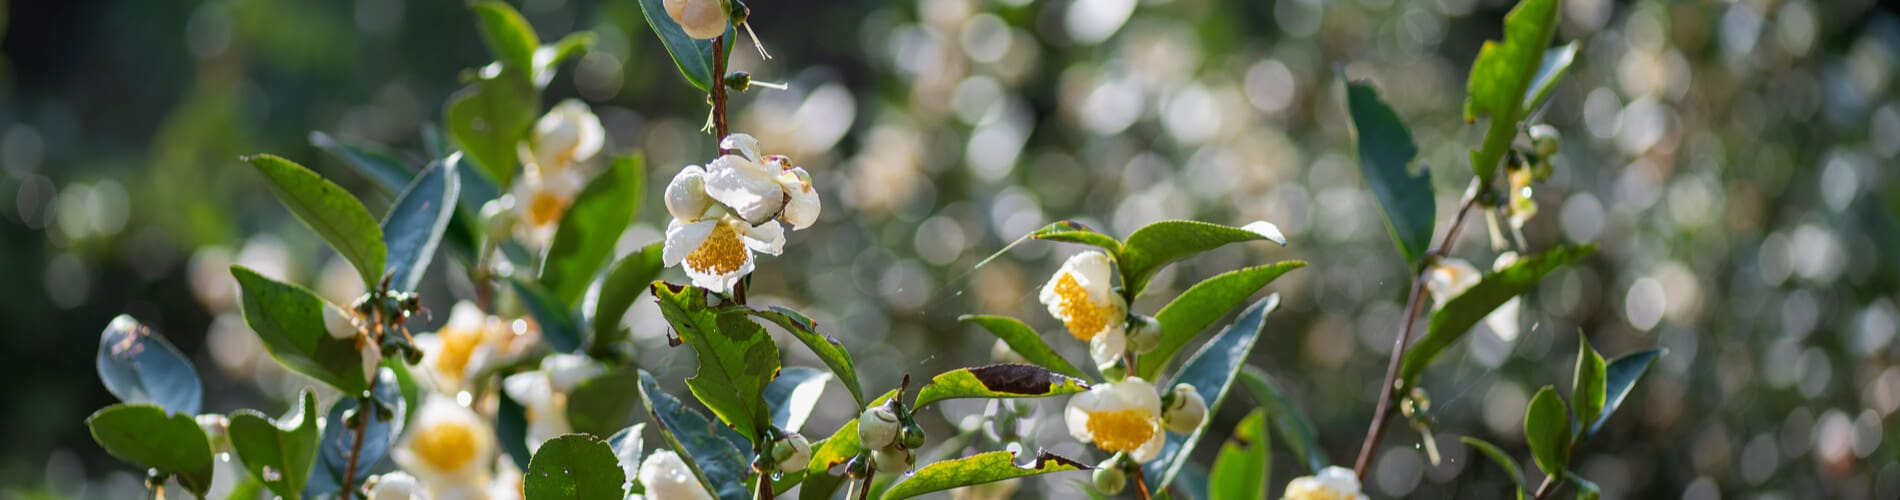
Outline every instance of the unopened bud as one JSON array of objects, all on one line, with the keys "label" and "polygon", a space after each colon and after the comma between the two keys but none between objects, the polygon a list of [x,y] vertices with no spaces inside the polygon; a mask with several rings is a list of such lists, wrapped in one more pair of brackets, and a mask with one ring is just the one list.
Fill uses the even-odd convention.
[{"label": "unopened bud", "polygon": [[679,24],[687,35],[695,39],[709,40],[722,35],[730,24],[730,5],[725,0],[664,0],[664,6],[669,17]]},{"label": "unopened bud", "polygon": [[505,195],[500,198],[488,201],[481,208],[480,215],[487,238],[491,241],[499,241],[507,239],[512,233],[515,222],[515,216],[514,209],[515,201],[512,195]]},{"label": "unopened bud", "polygon": [[1204,422],[1207,411],[1205,400],[1198,393],[1193,386],[1186,384],[1177,384],[1170,395],[1169,401],[1163,413],[1164,424],[1168,430],[1180,434],[1190,434]]},{"label": "unopened bud", "polygon": [[1162,331],[1160,323],[1154,318],[1150,316],[1137,314],[1130,317],[1128,335],[1128,349],[1137,354],[1145,354],[1152,351],[1159,346],[1162,340]]},{"label": "unopened bud", "polygon": [[776,462],[778,471],[785,472],[797,472],[805,469],[810,461],[812,453],[810,443],[807,438],[797,433],[789,433],[773,444],[773,457]]},{"label": "unopened bud", "polygon": [[1109,495],[1117,495],[1125,489],[1127,481],[1126,473],[1121,469],[1118,458],[1111,458],[1097,465],[1092,477],[1095,488],[1102,493]]},{"label": "unopened bud", "polygon": [[911,421],[903,426],[901,433],[900,444],[907,449],[918,449],[924,446],[926,442],[926,436],[925,432],[921,426],[913,421]]},{"label": "unopened bud", "polygon": [[896,409],[892,403],[887,401],[885,404],[869,408],[860,414],[858,422],[858,431],[860,442],[865,448],[878,449],[889,447],[897,441],[902,426],[897,415]]},{"label": "unopened bud", "polygon": [[1546,157],[1556,154],[1559,150],[1561,139],[1560,133],[1555,127],[1545,124],[1532,126],[1529,132],[1533,146],[1533,150],[1539,157]]},{"label": "unopened bud", "polygon": [[877,472],[885,474],[900,474],[910,469],[915,464],[915,455],[911,450],[896,446],[892,446],[875,450],[872,456],[874,466]]}]

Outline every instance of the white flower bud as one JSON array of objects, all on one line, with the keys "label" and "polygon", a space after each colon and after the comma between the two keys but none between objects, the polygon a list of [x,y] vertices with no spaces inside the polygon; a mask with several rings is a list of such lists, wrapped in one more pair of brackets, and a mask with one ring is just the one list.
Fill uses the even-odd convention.
[{"label": "white flower bud", "polygon": [[664,5],[669,16],[684,29],[685,33],[696,39],[708,40],[722,35],[729,25],[730,10],[725,0],[665,0]]},{"label": "white flower bud", "polygon": [[1190,434],[1204,422],[1207,411],[1206,402],[1193,386],[1186,384],[1177,384],[1173,389],[1171,400],[1163,413],[1164,426],[1170,431],[1179,434]]},{"label": "white flower bud", "polygon": [[789,433],[774,443],[772,451],[777,465],[777,470],[781,472],[797,472],[805,469],[811,459],[812,452],[809,440],[799,433]]},{"label": "white flower bud", "polygon": [[714,202],[706,193],[704,180],[705,172],[701,166],[693,165],[684,168],[671,180],[665,190],[665,205],[672,216],[683,221],[698,221]]},{"label": "white flower bud", "polygon": [[1529,132],[1533,145],[1534,152],[1541,157],[1546,157],[1556,154],[1559,150],[1561,139],[1561,135],[1555,127],[1545,124],[1532,126]]},{"label": "white flower bud", "polygon": [[1118,495],[1125,489],[1127,481],[1126,473],[1120,467],[1118,457],[1112,457],[1097,465],[1092,475],[1093,483],[1096,489],[1107,495]]},{"label": "white flower bud", "polygon": [[1152,351],[1158,347],[1162,340],[1162,331],[1160,323],[1154,318],[1146,315],[1134,315],[1130,321],[1130,328],[1127,335],[1127,342],[1129,350],[1137,354],[1145,354]]},{"label": "white flower bud", "polygon": [[423,491],[415,477],[403,472],[393,472],[369,478],[368,483],[368,500],[426,500],[430,497]]},{"label": "white flower bud", "polygon": [[490,241],[499,241],[504,240],[512,236],[515,222],[514,198],[510,195],[505,195],[501,197],[484,203],[480,211],[480,216],[486,236]]},{"label": "white flower bud", "polygon": [[229,420],[225,415],[215,414],[203,414],[195,417],[197,423],[208,438],[213,453],[221,453],[230,451],[232,447],[228,432]]},{"label": "white flower bud", "polygon": [[895,445],[877,449],[873,454],[873,461],[877,472],[885,474],[900,474],[910,469],[915,464],[915,454],[910,450]]},{"label": "white flower bud", "polygon": [[858,422],[858,433],[861,443],[865,448],[880,449],[892,446],[898,438],[902,427],[894,407],[888,403],[867,409],[861,413]]}]

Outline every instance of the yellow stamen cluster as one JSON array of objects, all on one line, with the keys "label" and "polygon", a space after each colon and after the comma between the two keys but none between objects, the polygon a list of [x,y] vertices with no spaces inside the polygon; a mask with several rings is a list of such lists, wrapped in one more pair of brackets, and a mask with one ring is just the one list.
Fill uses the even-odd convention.
[{"label": "yellow stamen cluster", "polygon": [[1112,452],[1131,452],[1139,448],[1150,440],[1157,431],[1155,423],[1149,415],[1138,409],[1124,409],[1111,411],[1089,412],[1086,427],[1095,444],[1102,449]]},{"label": "yellow stamen cluster", "polygon": [[453,328],[444,328],[437,333],[442,343],[434,354],[434,360],[435,368],[442,373],[457,374],[464,373],[474,350],[481,342],[482,332],[478,330],[470,331]]},{"label": "yellow stamen cluster", "polygon": [[1112,312],[1093,303],[1087,290],[1076,279],[1074,275],[1065,273],[1058,278],[1055,289],[1056,293],[1062,298],[1060,307],[1067,318],[1064,322],[1071,334],[1080,340],[1088,341],[1106,328],[1112,316]]},{"label": "yellow stamen cluster", "polygon": [[688,267],[703,273],[721,275],[735,272],[741,268],[749,258],[748,251],[734,229],[726,223],[715,224],[713,231],[702,244],[683,259]]},{"label": "yellow stamen cluster", "polygon": [[542,226],[556,222],[564,214],[569,202],[553,192],[542,191],[535,194],[528,207],[529,224],[536,226]]},{"label": "yellow stamen cluster", "polygon": [[436,470],[450,471],[459,470],[477,458],[477,431],[464,423],[455,421],[437,423],[421,430],[414,438],[411,448],[414,453]]}]

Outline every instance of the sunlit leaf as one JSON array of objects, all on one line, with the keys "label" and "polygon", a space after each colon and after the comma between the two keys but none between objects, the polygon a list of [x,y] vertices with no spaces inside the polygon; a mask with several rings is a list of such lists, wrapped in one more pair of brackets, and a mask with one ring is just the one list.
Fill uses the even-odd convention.
[{"label": "sunlit leaf", "polygon": [[1480,148],[1471,152],[1472,166],[1482,185],[1489,185],[1500,161],[1516,137],[1519,122],[1526,111],[1524,104],[1526,94],[1542,63],[1559,17],[1557,0],[1523,0],[1506,15],[1504,29],[1504,40],[1485,42],[1472,66],[1467,82],[1466,121],[1475,121],[1479,114],[1489,115],[1490,122]]},{"label": "sunlit leaf", "polygon": [[852,356],[837,339],[818,331],[818,326],[816,322],[803,314],[790,308],[776,305],[761,309],[750,309],[748,313],[778,325],[802,343],[832,371],[858,404],[860,408],[864,408],[864,400],[858,374]]},{"label": "sunlit leaf", "polygon": [[1273,421],[1274,429],[1284,444],[1300,461],[1309,473],[1316,473],[1328,465],[1324,451],[1319,445],[1315,428],[1312,422],[1288,400],[1284,394],[1273,382],[1273,378],[1252,365],[1242,368],[1239,379],[1248,389]]},{"label": "sunlit leaf", "polygon": [[1270,437],[1267,430],[1267,412],[1263,409],[1256,409],[1237,424],[1231,436],[1222,446],[1209,474],[1210,500],[1253,500],[1267,498],[1271,468]]},{"label": "sunlit leaf", "polygon": [[384,193],[393,195],[402,191],[415,175],[415,170],[402,160],[378,147],[365,144],[355,144],[342,142],[323,132],[313,130],[308,137],[310,144],[335,156],[369,180]]},{"label": "sunlit leaf", "polygon": [[1520,259],[1506,269],[1484,276],[1480,282],[1448,301],[1432,314],[1426,335],[1406,350],[1401,370],[1401,390],[1409,390],[1416,382],[1418,377],[1436,358],[1443,350],[1464,337],[1475,324],[1510,299],[1534,288],[1545,275],[1559,267],[1577,262],[1594,253],[1597,248],[1593,245],[1577,245],[1557,248],[1538,255]]},{"label": "sunlit leaf", "polygon": [[983,327],[1003,341],[1014,351],[1030,363],[1048,368],[1055,372],[1077,378],[1084,378],[1085,374],[1056,352],[1045,342],[1037,332],[1017,319],[1003,316],[979,315],[966,315],[959,317],[959,321],[975,324]]},{"label": "sunlit leaf", "polygon": [[[700,40],[690,37],[666,12],[663,0],[640,0],[639,4],[649,27],[654,31],[686,80],[703,92],[710,92],[713,84],[719,82],[723,75],[714,75],[711,40]],[[734,29],[729,26],[722,37],[724,56],[729,56],[736,38]]]},{"label": "sunlit leaf", "polygon": [[571,309],[578,309],[579,303],[596,274],[612,258],[618,238],[629,225],[639,207],[645,174],[641,155],[617,157],[602,174],[590,181],[563,215],[544,259],[538,280],[562,303]]},{"label": "sunlit leaf", "polygon": [[638,376],[632,369],[619,368],[581,382],[567,396],[565,416],[575,432],[592,434],[596,436],[610,436],[627,425],[638,406]]},{"label": "sunlit leaf", "polygon": [[1512,481],[1517,499],[1522,500],[1526,490],[1526,482],[1522,471],[1517,463],[1511,456],[1495,445],[1484,440],[1468,436],[1464,436],[1459,439],[1466,444],[1478,450],[1490,459],[1507,473]]},{"label": "sunlit leaf", "polygon": [[1285,261],[1269,265],[1239,269],[1214,276],[1194,285],[1164,306],[1155,316],[1162,328],[1162,340],[1156,348],[1138,359],[1136,374],[1147,380],[1154,380],[1169,364],[1178,352],[1228,313],[1246,302],[1253,295],[1286,272],[1305,266],[1305,261]]},{"label": "sunlit leaf", "polygon": [[1667,353],[1667,349],[1652,349],[1622,356],[1610,362],[1606,367],[1605,386],[1605,403],[1601,412],[1592,423],[1588,425],[1588,431],[1585,436],[1595,435],[1625,400],[1651,364],[1658,358]]},{"label": "sunlit leaf", "polygon": [[444,109],[444,122],[450,136],[473,162],[479,166],[493,184],[505,187],[513,181],[518,166],[517,147],[527,134],[540,107],[538,93],[525,74],[514,71],[505,71],[495,77],[477,80],[451,95]]},{"label": "sunlit leaf", "polygon": [[1259,221],[1244,227],[1234,227],[1190,220],[1167,220],[1153,223],[1138,229],[1127,238],[1118,256],[1118,261],[1127,297],[1139,296],[1150,278],[1162,268],[1174,262],[1233,243],[1256,241],[1270,241],[1284,245],[1285,238],[1275,226]]},{"label": "sunlit leaf", "polygon": [[535,50],[541,45],[533,29],[521,14],[508,4],[498,0],[486,0],[470,5],[478,16],[481,35],[490,52],[508,68],[526,73],[532,70]]},{"label": "sunlit leaf", "polygon": [[1560,474],[1567,465],[1570,452],[1571,432],[1571,416],[1563,401],[1552,386],[1544,386],[1532,399],[1527,409],[1524,424],[1525,437],[1537,466],[1548,474]]},{"label": "sunlit leaf", "polygon": [[211,486],[214,470],[212,454],[208,438],[190,414],[170,413],[158,406],[147,404],[116,404],[99,410],[85,420],[95,441],[111,455],[124,461],[172,475],[188,490],[202,497]]},{"label": "sunlit leaf", "polygon": [[[1270,295],[1250,306],[1235,321],[1200,348],[1182,367],[1164,387],[1180,384],[1190,384],[1206,401],[1209,415],[1217,414],[1245,361],[1265,329],[1266,318],[1279,304],[1279,295]],[[1155,459],[1145,464],[1143,470],[1152,489],[1165,489],[1186,463],[1208,428],[1204,423],[1190,435],[1167,433],[1165,444]]]},{"label": "sunlit leaf", "polygon": [[751,497],[748,485],[748,464],[741,452],[728,441],[718,435],[713,423],[699,413],[683,406],[678,399],[661,391],[650,372],[639,370],[641,398],[651,418],[649,422],[657,424],[663,437],[704,486],[722,500],[745,500]]},{"label": "sunlit leaf", "polygon": [[357,199],[342,188],[301,165],[273,155],[256,155],[245,159],[270,181],[267,185],[276,196],[296,217],[320,236],[357,269],[366,287],[376,287],[384,273],[386,250],[381,229],[369,212]]},{"label": "sunlit leaf", "polygon": [[348,336],[340,338],[332,335],[329,328],[349,328],[347,318],[353,314],[329,304],[312,292],[299,286],[270,279],[242,266],[233,266],[230,270],[240,285],[244,320],[261,340],[264,348],[278,363],[291,370],[314,378],[348,394],[359,393],[367,388],[362,352],[357,348],[357,338]]},{"label": "sunlit leaf", "polygon": [[1087,392],[1088,386],[1083,380],[1059,374],[1039,366],[1020,364],[997,364],[987,366],[957,369],[938,375],[917,391],[914,407],[921,407],[941,400],[961,398],[1024,398],[1054,396]]},{"label": "sunlit leaf", "polygon": [[1121,252],[1122,244],[1113,237],[1099,232],[1078,221],[1066,220],[1049,224],[1029,234],[1030,238],[1083,244],[1102,248],[1112,255],[1116,255]]},{"label": "sunlit leaf", "polygon": [[1537,71],[1523,96],[1522,111],[1527,115],[1535,111],[1545,102],[1556,85],[1564,76],[1577,55],[1579,44],[1574,42],[1546,50],[1541,58]]},{"label": "sunlit leaf", "polygon": [[763,327],[756,323],[743,311],[720,311],[707,303],[713,292],[697,287],[654,282],[651,291],[659,301],[661,311],[682,341],[691,346],[700,361],[697,373],[686,381],[693,394],[720,419],[748,440],[755,442],[770,422],[770,413],[763,398],[763,390],[780,368],[779,352],[776,345]]},{"label": "sunlit leaf", "polygon": [[101,381],[114,396],[127,403],[153,403],[169,411],[190,415],[198,413],[201,407],[203,390],[201,381],[188,358],[161,335],[126,314],[113,319],[101,333],[95,364]]},{"label": "sunlit leaf", "polygon": [[624,485],[627,479],[611,446],[598,437],[582,434],[568,434],[549,440],[537,450],[522,480],[523,492],[527,498],[537,500],[619,499],[626,495]]},{"label": "sunlit leaf", "polygon": [[319,415],[314,391],[306,389],[299,400],[299,405],[290,409],[282,418],[273,420],[254,410],[241,410],[230,414],[228,432],[232,447],[243,466],[261,483],[283,498],[298,498],[307,482],[318,455],[319,431]]},{"label": "sunlit leaf", "polygon": [[825,386],[833,377],[829,372],[812,367],[785,367],[766,387],[764,395],[767,404],[770,408],[773,425],[788,432],[798,432],[809,417],[823,393]]},{"label": "sunlit leaf", "polygon": [[1587,426],[1595,422],[1601,413],[1605,403],[1605,376],[1606,366],[1604,358],[1589,344],[1587,337],[1579,334],[1579,351],[1573,377],[1573,384],[1571,400],[1579,427],[1574,431],[1580,439]]},{"label": "sunlit leaf", "polygon": [[455,171],[455,163],[433,162],[404,189],[382,222],[381,229],[386,241],[391,289],[397,291],[414,291],[433,259],[435,252],[455,211],[460,193],[460,177]]},{"label": "sunlit leaf", "polygon": [[992,451],[961,458],[936,462],[919,468],[889,488],[881,498],[888,500],[908,498],[931,492],[942,491],[957,487],[1058,472],[1087,470],[1091,468],[1082,463],[1044,451],[1039,453],[1033,462],[1025,466],[1019,466],[1015,463],[1016,453],[1011,451]]},{"label": "sunlit leaf", "polygon": [[1379,202],[1384,214],[1388,232],[1409,264],[1415,267],[1427,252],[1433,235],[1436,207],[1428,169],[1420,168],[1414,172],[1412,165],[1418,149],[1409,130],[1397,114],[1378,95],[1375,89],[1368,84],[1349,82],[1347,86],[1349,110],[1356,134],[1360,171]]}]

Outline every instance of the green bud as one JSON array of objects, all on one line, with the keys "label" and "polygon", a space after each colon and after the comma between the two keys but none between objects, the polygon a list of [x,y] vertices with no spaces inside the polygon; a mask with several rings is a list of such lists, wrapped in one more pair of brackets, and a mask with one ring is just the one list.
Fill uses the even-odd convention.
[{"label": "green bud", "polygon": [[911,449],[918,449],[924,446],[926,442],[926,435],[924,429],[918,424],[912,421],[903,426],[901,436],[901,444],[904,448]]},{"label": "green bud", "polygon": [[1545,124],[1540,124],[1532,127],[1529,131],[1533,146],[1533,150],[1540,158],[1555,155],[1559,150],[1561,139],[1560,134],[1555,127]]},{"label": "green bud", "polygon": [[1100,463],[1094,471],[1092,477],[1095,488],[1106,495],[1117,495],[1125,489],[1127,481],[1126,473],[1120,467],[1118,458],[1112,458]]}]

